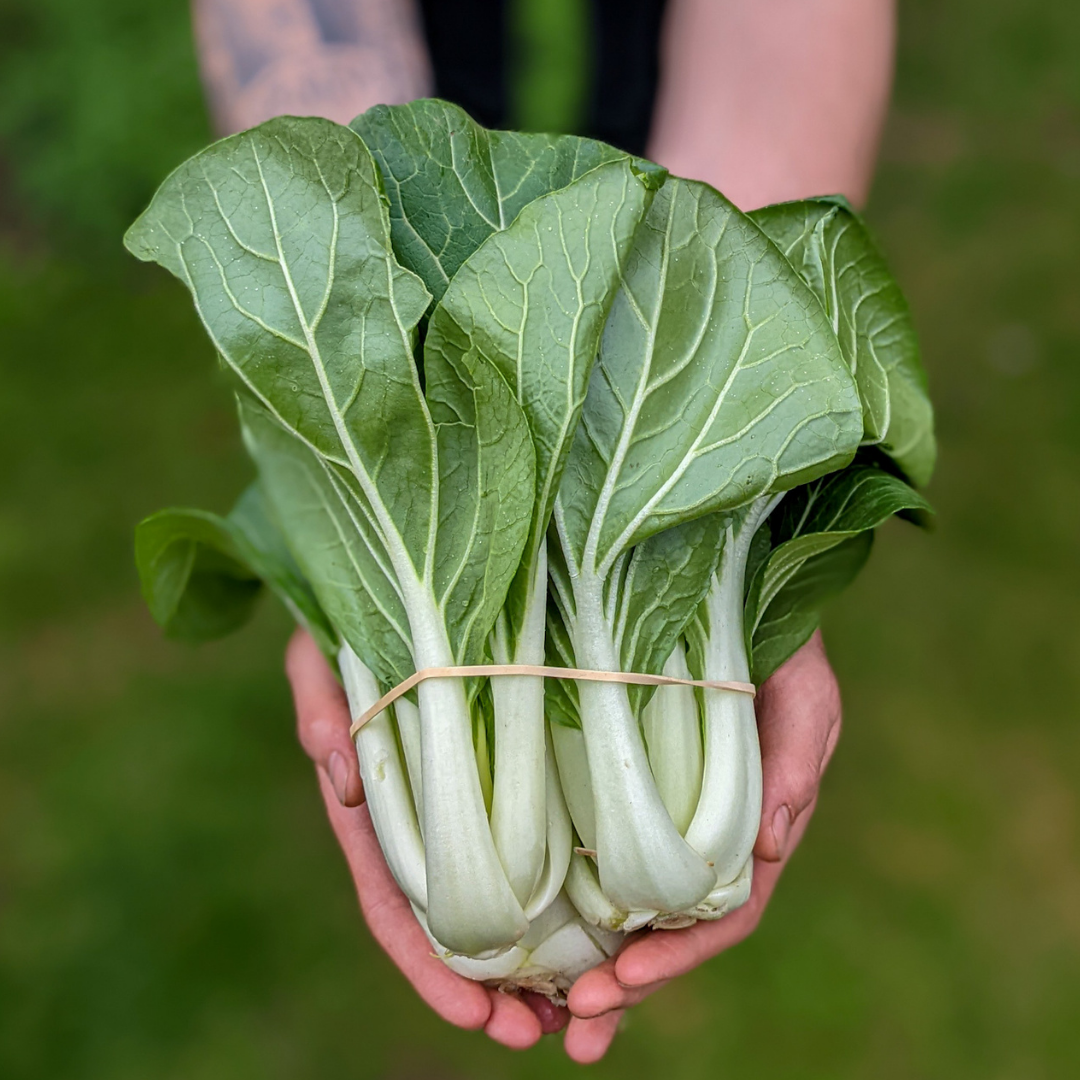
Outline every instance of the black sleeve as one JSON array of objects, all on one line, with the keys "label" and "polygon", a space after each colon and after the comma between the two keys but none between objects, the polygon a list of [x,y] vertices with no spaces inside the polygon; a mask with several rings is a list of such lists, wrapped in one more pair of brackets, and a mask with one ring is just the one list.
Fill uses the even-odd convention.
[{"label": "black sleeve", "polygon": [[433,71],[436,95],[460,106],[482,125],[493,129],[507,126],[507,0],[421,0],[421,12]]},{"label": "black sleeve", "polygon": [[[580,132],[639,155],[645,151],[659,78],[659,41],[666,0],[582,0],[591,6],[591,56],[588,100]],[[421,0],[421,10],[437,95],[458,104],[485,127],[505,127],[513,119],[509,116],[508,9],[513,0]]]},{"label": "black sleeve", "polygon": [[665,0],[591,0],[593,28],[593,70],[586,122],[583,133],[635,154],[643,154],[647,143],[659,78],[659,47]]}]

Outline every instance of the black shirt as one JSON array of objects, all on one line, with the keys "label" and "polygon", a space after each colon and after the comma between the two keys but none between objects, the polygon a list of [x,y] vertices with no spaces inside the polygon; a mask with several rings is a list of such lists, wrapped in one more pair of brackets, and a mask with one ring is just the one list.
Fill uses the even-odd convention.
[{"label": "black shirt", "polygon": [[[659,75],[659,39],[665,0],[588,0],[591,11],[591,65],[589,94],[581,134],[597,138],[637,155],[645,152]],[[484,126],[499,128],[508,125],[508,53],[510,44],[506,0],[420,0],[437,95],[458,104]]]}]

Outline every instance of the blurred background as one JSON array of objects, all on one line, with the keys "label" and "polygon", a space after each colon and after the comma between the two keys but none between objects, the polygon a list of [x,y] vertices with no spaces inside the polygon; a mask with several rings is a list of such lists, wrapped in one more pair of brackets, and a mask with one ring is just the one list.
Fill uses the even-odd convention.
[{"label": "blurred background", "polygon": [[[572,1074],[556,1039],[520,1056],[438,1022],[369,940],[295,735],[280,659],[290,625],[271,602],[243,634],[197,651],[164,641],[141,604],[132,560],[131,533],[138,518],[166,504],[226,510],[248,477],[227,390],[181,286],[121,252],[120,234],[167,172],[211,137],[183,0],[0,0],[0,1076],[67,1080],[542,1077]],[[1080,1075],[1080,722],[1080,6],[1066,0],[903,0],[897,89],[868,215],[915,310],[939,415],[940,467],[929,494],[940,512],[935,535],[895,523],[884,529],[868,571],[826,617],[826,638],[844,689],[847,724],[812,828],[756,936],[638,1007],[595,1076],[1035,1080]],[[515,127],[574,128],[586,82],[581,0],[515,0]]]}]

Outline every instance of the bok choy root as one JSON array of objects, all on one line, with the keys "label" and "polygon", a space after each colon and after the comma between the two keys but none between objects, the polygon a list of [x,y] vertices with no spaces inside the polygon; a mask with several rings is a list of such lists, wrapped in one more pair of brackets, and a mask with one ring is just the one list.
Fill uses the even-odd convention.
[{"label": "bok choy root", "polygon": [[[278,595],[338,669],[355,718],[415,672],[434,667],[506,664],[507,675],[426,679],[357,731],[356,745],[370,813],[388,865],[440,957],[467,977],[562,996],[576,977],[614,952],[626,931],[719,918],[748,899],[763,785],[752,694],[695,682],[759,684],[814,633],[822,604],[859,572],[876,527],[895,513],[923,523],[930,509],[915,487],[928,481],[935,456],[931,408],[906,305],[861,220],[841,198],[821,198],[743,214],[715,190],[585,138],[487,131],[445,101],[373,108],[346,128],[322,119],[282,117],[208,147],[170,175],[125,237],[133,255],[163,265],[185,284],[234,388],[242,434],[259,476],[226,518],[195,510],[163,510],[138,526],[135,552],[148,606],[169,635],[198,641],[220,636],[245,622],[264,583]],[[524,664],[664,675],[685,681],[659,688],[514,673]]]}]

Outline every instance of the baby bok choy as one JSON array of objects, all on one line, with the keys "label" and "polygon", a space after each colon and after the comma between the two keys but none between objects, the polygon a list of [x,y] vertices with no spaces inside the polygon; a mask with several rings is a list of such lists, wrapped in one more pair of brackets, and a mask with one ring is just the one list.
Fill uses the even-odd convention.
[{"label": "baby bok choy", "polygon": [[[741,627],[742,580],[750,538],[777,493],[842,466],[855,454],[863,424],[857,389],[821,307],[791,266],[755,225],[712,189],[689,181],[669,180],[654,201],[630,258],[607,325],[574,445],[553,513],[560,557],[552,560],[554,591],[572,659],[578,667],[636,671],[634,653],[652,647],[663,665],[691,615],[704,598],[718,554],[723,566],[714,602],[718,646],[706,677],[742,681],[749,677]],[[645,735],[625,684],[582,682],[576,688],[577,709],[592,795],[599,886],[617,910],[639,917],[690,911],[718,887],[715,832],[723,827],[714,805],[726,780],[706,755],[700,795],[685,837],[666,806],[649,760]],[[635,563],[650,558],[650,544],[660,543],[680,592],[678,600],[659,594],[667,618],[638,625],[632,619],[640,576]],[[669,534],[688,521],[742,508],[709,545],[712,556],[680,568],[681,546]],[[753,716],[749,697],[734,707]],[[663,721],[651,721],[655,744]],[[736,691],[705,692],[726,699]]]},{"label": "baby bok choy", "polygon": [[[321,119],[280,118],[212,145],[172,173],[125,238],[130,251],[183,281],[235,389],[241,432],[259,477],[226,518],[196,510],[164,510],[139,525],[135,552],[149,608],[169,634],[199,640],[229,632],[248,618],[263,583],[276,593],[336,666],[356,718],[417,671],[498,663],[507,674],[427,678],[360,727],[355,740],[369,811],[388,865],[440,957],[465,976],[559,995],[638,926],[671,927],[723,915],[748,897],[761,797],[761,773],[751,683],[760,683],[813,633],[822,601],[848,583],[865,560],[874,527],[897,512],[920,520],[929,509],[907,480],[926,481],[933,462],[932,418],[906,309],[860,219],[839,199],[780,205],[746,217],[715,191],[588,139],[484,130],[454,105],[432,100],[369,110],[346,128]],[[527,670],[545,664],[616,674],[616,681],[547,679]],[[620,673],[665,674],[682,682],[657,688],[618,681]]]},{"label": "baby bok choy", "polygon": [[[452,298],[459,321],[469,309],[466,290],[456,289],[435,305],[421,364],[416,362],[417,326],[433,301],[422,281],[394,258],[381,175],[360,136],[326,121],[282,119],[214,145],[176,171],[129,232],[127,242],[136,255],[161,262],[187,284],[222,360],[236,375],[243,434],[285,542],[342,641],[339,662],[356,712],[364,711],[386,687],[423,668],[476,663],[529,637],[540,660],[546,586],[542,539],[564,453],[556,428],[572,430],[618,269],[659,176],[618,155],[522,211],[493,253],[481,243],[472,257],[492,265],[481,283],[521,310],[520,339],[528,307],[563,315],[562,326],[541,315],[540,333],[551,346],[527,351],[520,340],[448,340],[445,301]],[[515,748],[509,738],[495,752],[506,759],[500,806],[518,795],[511,780],[521,777],[528,797],[521,811],[536,820],[523,844],[504,825],[498,850],[485,798],[486,763],[477,761],[476,731],[484,732],[484,703],[461,678],[421,683],[415,701],[397,703],[397,740],[412,751],[418,791],[410,792],[401,768],[385,811],[372,814],[396,875],[439,943],[457,953],[479,956],[508,947],[558,892],[569,856],[569,831],[548,859],[549,791],[559,792],[546,776],[543,699],[534,689],[531,721]],[[526,403],[547,394],[550,442],[542,445],[540,477],[528,422],[515,390]],[[373,771],[392,740],[387,717],[359,740],[366,773]],[[567,372],[559,385],[539,381],[524,361]],[[530,268],[541,298],[510,294]],[[496,721],[511,708],[496,691]],[[500,369],[521,373],[514,388]],[[548,505],[535,512],[538,485]],[[477,307],[489,299],[477,286]]]}]

